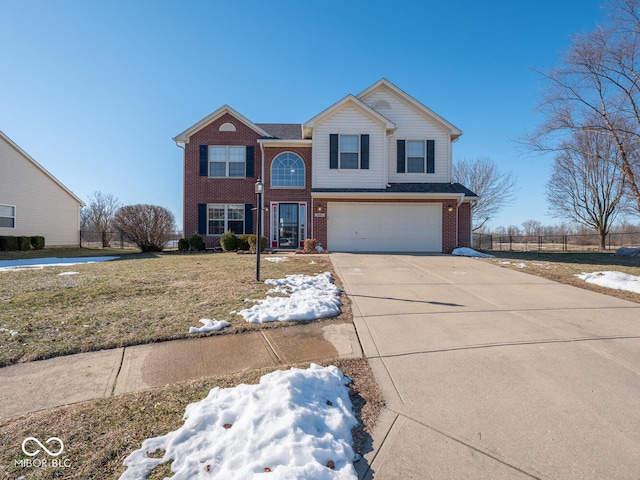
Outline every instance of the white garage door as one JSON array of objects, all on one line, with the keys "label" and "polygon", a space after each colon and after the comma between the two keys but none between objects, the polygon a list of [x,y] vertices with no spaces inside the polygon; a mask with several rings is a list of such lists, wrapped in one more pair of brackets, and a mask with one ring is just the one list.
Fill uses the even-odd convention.
[{"label": "white garage door", "polygon": [[340,203],[330,202],[327,207],[328,247],[330,251],[367,252],[442,252],[442,204],[353,203]]}]

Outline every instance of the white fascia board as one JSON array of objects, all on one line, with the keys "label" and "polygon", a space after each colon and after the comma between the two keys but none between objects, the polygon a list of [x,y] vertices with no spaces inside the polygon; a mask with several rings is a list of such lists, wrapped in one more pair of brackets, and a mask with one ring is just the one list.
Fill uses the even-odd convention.
[{"label": "white fascia board", "polygon": [[455,142],[464,132],[437,114],[410,95],[405,92],[385,78],[383,78],[357,95],[359,99],[363,97],[382,86],[386,87],[407,104],[411,106],[430,119],[440,125],[445,129],[448,130],[452,141]]},{"label": "white fascia board", "polygon": [[22,156],[29,161],[46,176],[50,179],[60,187],[78,203],[81,208],[87,205],[54,176],[20,147],[1,131],[0,132],[0,138],[4,139],[4,140]]},{"label": "white fascia board", "polygon": [[173,138],[173,140],[176,144],[180,143],[184,144],[189,143],[189,137],[194,133],[205,127],[226,113],[228,113],[261,135],[266,137],[270,137],[270,134],[256,125],[251,121],[226,104],[221,107]]},{"label": "white fascia board", "polygon": [[311,191],[311,197],[315,199],[331,199],[336,200],[357,198],[360,199],[376,199],[381,200],[393,198],[394,199],[405,199],[409,200],[422,199],[431,199],[454,200],[461,204],[465,199],[465,194],[450,194],[417,192],[413,193],[403,192],[392,193],[378,192],[315,192]]},{"label": "white fascia board", "polygon": [[265,147],[282,147],[293,146],[291,147],[300,146],[312,146],[312,139],[268,139],[258,139],[257,142]]},{"label": "white fascia board", "polygon": [[306,132],[310,132],[314,128],[315,124],[321,121],[326,117],[344,107],[345,105],[350,104],[356,107],[368,116],[384,126],[388,132],[394,131],[397,127],[394,122],[385,117],[381,114],[367,105],[355,96],[349,94],[302,125]]}]

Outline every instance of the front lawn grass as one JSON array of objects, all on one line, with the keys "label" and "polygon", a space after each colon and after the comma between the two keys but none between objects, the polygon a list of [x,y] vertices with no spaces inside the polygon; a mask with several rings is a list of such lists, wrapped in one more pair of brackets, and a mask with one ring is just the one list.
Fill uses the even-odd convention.
[{"label": "front lawn grass", "polygon": [[[257,328],[271,328],[281,324],[256,325],[245,322],[243,317],[229,312],[251,307],[254,303],[245,303],[244,299],[262,299],[271,287],[255,280],[256,270],[256,255],[239,255],[231,253],[168,254],[124,254],[119,250],[120,259],[107,262],[19,271],[0,271],[0,328],[19,332],[14,338],[7,331],[0,331],[0,366],[68,354],[189,337],[189,326],[200,326],[200,318],[227,320],[232,325],[220,333],[234,333]],[[267,262],[268,255],[262,255],[260,279],[281,278],[289,274],[315,274],[334,270],[327,256],[289,256],[284,263]],[[81,249],[81,253],[118,255],[117,251],[91,250]],[[48,256],[62,256],[58,250],[51,250]],[[78,272],[73,274],[61,275],[66,272]]]},{"label": "front lawn grass", "polygon": [[[13,480],[22,479],[116,479],[124,472],[123,459],[139,447],[144,439],[162,435],[181,427],[185,405],[204,399],[212,387],[231,388],[241,383],[256,384],[261,376],[274,369],[265,369],[183,383],[149,391],[126,394],[28,415],[0,423],[0,478]],[[367,453],[371,430],[384,403],[382,396],[366,359],[339,359],[323,364],[336,366],[352,379],[350,395],[359,424],[352,430],[354,450],[361,454]],[[64,467],[22,467],[19,461],[30,458],[22,453],[21,444],[26,437],[35,437],[42,440],[55,436],[62,440],[65,447],[63,453],[58,459]],[[170,464],[156,467],[150,479],[160,479],[170,475]],[[300,368],[308,368],[308,364],[296,365]],[[278,368],[285,369],[291,367],[283,365]]]},{"label": "front lawn grass", "polygon": [[501,266],[515,269],[555,281],[631,301],[640,303],[640,294],[627,291],[608,288],[589,283],[575,276],[579,274],[600,271],[617,271],[640,277],[640,257],[631,257],[617,256],[610,252],[558,252],[552,253],[540,252],[523,252],[493,251],[489,252],[497,257],[490,260]]}]

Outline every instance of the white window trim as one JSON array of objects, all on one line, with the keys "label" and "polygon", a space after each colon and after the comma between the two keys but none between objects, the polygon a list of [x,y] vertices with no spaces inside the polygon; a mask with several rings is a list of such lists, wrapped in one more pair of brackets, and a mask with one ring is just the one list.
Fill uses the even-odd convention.
[{"label": "white window trim", "polygon": [[[246,145],[209,145],[208,158],[208,177],[213,178],[246,179]],[[241,176],[229,176],[230,168],[230,163],[238,164],[242,162],[231,162],[229,159],[229,154],[230,148],[244,148],[244,157],[243,161],[244,169],[244,174]],[[215,176],[211,174],[211,163],[222,163],[221,161],[217,162],[211,159],[211,152],[212,148],[225,148],[225,176]]]},{"label": "white window trim", "polygon": [[243,204],[207,204],[207,236],[219,237],[223,234],[220,234],[210,233],[210,226],[209,224],[210,220],[209,216],[209,212],[211,208],[224,208],[224,226],[223,233],[227,232],[229,229],[228,225],[229,223],[229,218],[228,211],[230,207],[240,208],[243,213],[243,217],[242,221],[243,223],[242,234],[244,234],[246,230],[245,205]]},{"label": "white window trim", "polygon": [[[338,133],[338,170],[351,171],[361,171],[361,133]],[[342,153],[343,153],[341,149],[342,145],[342,136],[353,136],[357,137],[357,153],[358,157],[357,162],[357,168],[342,168]],[[343,152],[346,153],[356,153],[354,152]]]},{"label": "white window trim", "polygon": [[[405,175],[418,175],[423,176],[427,175],[427,148],[426,139],[405,139]],[[424,150],[423,161],[423,171],[419,172],[409,172],[409,148],[408,146],[409,142],[419,142],[423,143]],[[414,158],[419,158],[417,157],[411,157]]]},{"label": "white window trim", "polygon": [[0,228],[15,229],[16,227],[17,221],[17,209],[15,205],[4,204],[0,204],[0,206],[4,207],[8,207],[13,209],[13,216],[2,216],[2,218],[9,218],[13,220],[13,226],[11,227],[0,227]]},{"label": "white window trim", "polygon": [[[306,189],[306,179],[307,167],[304,160],[301,155],[297,154],[296,152],[288,151],[284,151],[277,154],[274,158],[271,164],[270,175],[270,181],[272,189]],[[297,156],[302,161],[303,173],[303,186],[277,186],[273,184],[273,177],[274,179],[273,170],[274,164],[276,159],[281,155],[287,153],[292,154]]]}]

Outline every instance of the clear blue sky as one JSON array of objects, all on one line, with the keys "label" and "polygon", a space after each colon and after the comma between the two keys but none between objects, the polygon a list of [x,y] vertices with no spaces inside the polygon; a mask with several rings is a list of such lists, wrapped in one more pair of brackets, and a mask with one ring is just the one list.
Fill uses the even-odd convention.
[{"label": "clear blue sky", "polygon": [[542,82],[533,69],[545,69],[556,64],[575,33],[591,30],[606,17],[600,0],[502,0],[418,1],[338,0],[320,1],[116,0],[105,2],[81,0],[2,0],[0,19],[0,129],[84,201],[95,190],[116,195],[123,204],[150,203],[168,207],[182,225],[182,152],[170,139],[225,103],[255,122],[303,123],[349,93],[356,94],[384,76],[465,132],[453,149],[454,159],[490,156],[502,171],[512,171],[518,178],[518,200],[491,222],[492,226],[519,225],[530,218],[550,225],[560,222],[548,216],[543,187],[550,175],[551,158],[523,154],[515,139],[541,122],[535,111]]}]

